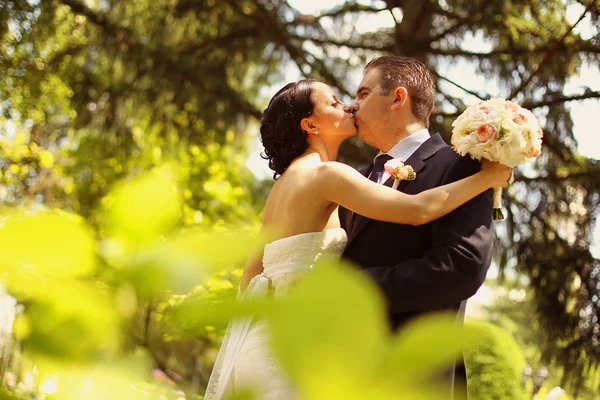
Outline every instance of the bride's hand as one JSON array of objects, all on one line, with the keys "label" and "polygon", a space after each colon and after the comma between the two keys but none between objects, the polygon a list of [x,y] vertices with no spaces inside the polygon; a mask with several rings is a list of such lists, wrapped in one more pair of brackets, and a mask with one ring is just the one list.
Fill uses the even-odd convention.
[{"label": "bride's hand", "polygon": [[512,174],[513,168],[507,166],[498,162],[493,162],[486,159],[481,159],[481,171],[486,175],[489,180],[489,188],[501,188],[506,187],[509,183],[510,178]]}]

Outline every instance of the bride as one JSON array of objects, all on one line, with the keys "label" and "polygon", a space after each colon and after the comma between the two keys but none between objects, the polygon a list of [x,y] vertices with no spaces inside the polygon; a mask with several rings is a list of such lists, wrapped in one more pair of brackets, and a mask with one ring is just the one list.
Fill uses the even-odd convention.
[{"label": "bride", "polygon": [[[353,116],[344,110],[344,106],[329,86],[314,80],[302,80],[285,86],[275,94],[263,114],[260,131],[263,145],[276,181],[269,195],[264,209],[262,227],[278,233],[276,239],[264,247],[263,252],[249,259],[244,267],[239,298],[245,299],[265,297],[272,286],[274,296],[283,296],[292,282],[300,277],[324,254],[337,257],[341,256],[347,241],[346,233],[340,226],[337,209],[341,205],[368,218],[404,224],[421,225],[443,216],[490,188],[505,187],[513,169],[501,164],[482,161],[480,172],[459,181],[414,195],[409,195],[371,181],[349,166],[336,162],[339,147],[344,140],[357,134]],[[251,389],[259,400],[279,400],[299,398],[268,346],[269,335],[266,321],[248,318],[231,321],[212,372],[205,396],[207,400],[221,399],[245,389]]]}]

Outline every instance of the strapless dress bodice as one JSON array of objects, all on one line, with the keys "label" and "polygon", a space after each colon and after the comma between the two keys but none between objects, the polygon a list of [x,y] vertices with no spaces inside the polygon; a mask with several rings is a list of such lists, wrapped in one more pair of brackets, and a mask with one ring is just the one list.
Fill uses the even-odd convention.
[{"label": "strapless dress bodice", "polygon": [[323,231],[303,233],[280,239],[265,245],[263,259],[263,275],[269,279],[275,289],[275,295],[280,294],[291,284],[312,268],[315,263],[324,258],[340,259],[347,242],[347,234],[342,228],[331,228]]}]

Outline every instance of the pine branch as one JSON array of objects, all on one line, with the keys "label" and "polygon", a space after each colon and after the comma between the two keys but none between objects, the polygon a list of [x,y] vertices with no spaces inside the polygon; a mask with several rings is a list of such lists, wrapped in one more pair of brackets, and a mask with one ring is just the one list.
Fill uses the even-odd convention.
[{"label": "pine branch", "polygon": [[[459,48],[449,49],[431,48],[429,52],[430,54],[453,57],[457,56],[483,58],[489,58],[497,56],[508,55],[518,56],[523,55],[531,55],[541,53],[547,53],[552,47],[552,45],[546,45],[544,46],[525,48],[507,48],[495,49],[488,52],[476,52],[464,50]],[[595,46],[589,41],[582,41],[578,43],[566,45],[563,42],[557,45],[556,51],[561,50],[593,54],[600,54],[600,46]]]},{"label": "pine branch", "polygon": [[596,0],[591,2],[586,8],[579,18],[562,36],[562,37],[551,45],[540,63],[534,71],[530,74],[529,78],[520,85],[514,89],[512,91],[508,98],[513,100],[515,96],[526,88],[548,62],[566,38],[573,30],[596,5]]},{"label": "pine branch", "polygon": [[[600,99],[600,92],[592,91],[588,89],[583,94],[568,96],[560,96],[536,102],[528,102],[520,104],[524,107],[531,110],[534,109],[547,106],[552,106],[572,101],[577,101],[591,99]],[[486,100],[486,98],[481,97],[458,84],[444,77],[442,77],[437,74],[441,79],[448,81],[466,92],[474,95],[483,100]],[[440,115],[446,118],[457,118],[462,112],[462,110],[450,113],[438,113],[434,115]],[[441,94],[449,98],[445,93]]]},{"label": "pine branch", "polygon": [[255,25],[254,27],[232,31],[227,34],[213,38],[186,48],[181,51],[180,54],[185,55],[189,55],[195,53],[200,50],[207,49],[205,48],[209,47],[215,48],[223,45],[227,45],[234,41],[238,39],[244,39],[249,36],[255,36],[259,34],[259,30]]},{"label": "pine branch", "polygon": [[455,23],[436,35],[431,37],[428,41],[428,43],[423,43],[429,46],[434,43],[444,38],[448,35],[456,31],[466,23],[473,22],[480,22],[482,18],[482,14],[475,14],[462,18],[458,19]]},{"label": "pine branch", "polygon": [[301,41],[309,41],[323,46],[328,45],[332,45],[340,47],[344,46],[352,49],[359,50],[367,50],[384,52],[388,52],[392,50],[394,46],[392,45],[379,46],[360,43],[350,43],[342,41],[338,41],[333,39],[322,39],[313,37],[305,36],[293,33],[289,33],[289,37]]},{"label": "pine branch", "polygon": [[[549,45],[533,47],[516,47],[495,49],[488,52],[480,52],[464,50],[459,48],[448,49],[444,49],[432,47],[427,50],[429,54],[452,57],[463,57],[485,59],[503,55],[520,56],[526,55],[528,56],[541,53],[547,53],[552,46]],[[290,37],[299,40],[308,40],[321,45],[345,46],[352,49],[391,52],[394,50],[394,44],[380,45],[382,46],[359,43],[353,43],[327,38],[326,39],[296,34],[290,34]],[[577,52],[591,54],[600,54],[600,46],[595,46],[589,41],[580,41],[577,43],[567,45],[561,42],[556,51],[562,51]],[[463,19],[430,39],[429,44],[435,43],[447,36],[461,27],[463,23],[470,21],[475,21],[479,19],[480,15],[473,15]]]},{"label": "pine branch", "polygon": [[234,104],[238,106],[240,111],[257,119],[261,118],[262,114],[256,107],[243,98],[234,90],[230,86],[219,88],[218,94],[214,89],[209,86],[203,77],[196,76],[196,72],[182,63],[172,59],[167,56],[170,52],[165,49],[154,48],[139,41],[131,30],[113,23],[103,15],[93,10],[76,0],[56,0],[71,8],[73,13],[78,14],[83,16],[106,32],[115,37],[129,46],[138,50],[157,62],[163,63],[167,69],[179,71],[183,77],[209,93],[217,95],[225,95]]},{"label": "pine branch", "polygon": [[[388,8],[378,8],[360,4],[358,3],[346,3],[329,11],[315,16],[313,15],[299,14],[299,16],[287,25],[293,26],[302,25],[313,24],[326,17],[335,18],[341,15],[348,13],[364,12],[377,13],[385,10]],[[292,9],[294,8],[288,5]]]},{"label": "pine branch", "polygon": [[[257,24],[262,25],[266,22],[266,27],[271,33],[272,39],[283,47],[298,66],[301,72],[303,72],[302,67],[304,65],[310,66],[311,70],[316,71],[324,78],[334,85],[344,94],[351,96],[350,92],[346,89],[344,84],[336,77],[332,74],[322,60],[315,57],[315,62],[311,63],[306,57],[304,50],[294,45],[289,34],[286,30],[281,28],[276,18],[261,4],[259,0],[253,0],[256,6],[262,15],[262,21],[255,17]],[[229,4],[234,0],[228,0]]]},{"label": "pine branch", "polygon": [[490,98],[489,94],[481,94],[468,89],[457,83],[448,78],[441,75],[436,71],[432,71],[437,77],[452,84],[465,92],[470,94],[482,100],[487,100]]},{"label": "pine branch", "polygon": [[546,106],[552,106],[554,105],[572,101],[577,101],[589,99],[600,99],[600,92],[593,91],[588,88],[584,93],[576,95],[566,96],[560,96],[549,99],[547,99],[537,102],[526,102],[522,104],[522,106],[529,109],[533,109]]},{"label": "pine branch", "polygon": [[[543,227],[545,232],[554,234],[554,240],[558,242],[566,253],[570,253],[574,259],[584,259],[591,262],[595,259],[589,250],[589,248],[577,247],[569,244],[568,242],[559,231],[548,223],[546,218],[540,215],[540,211],[539,207],[532,211],[524,203],[519,201],[514,197],[507,194],[511,203],[517,206],[521,210],[525,210],[529,213],[530,217],[535,218]],[[585,278],[582,271],[575,270],[580,277]]]},{"label": "pine branch", "polygon": [[573,149],[569,148],[565,143],[560,140],[557,134],[551,135],[545,135],[543,142],[543,147],[551,151],[555,155],[563,162],[566,164],[568,164],[572,162],[574,158],[574,154]]},{"label": "pine branch", "polygon": [[430,5],[433,9],[436,14],[447,17],[449,19],[463,19],[468,17],[469,13],[465,11],[458,12],[453,12],[445,9],[441,6],[439,1],[435,0],[430,0]]}]

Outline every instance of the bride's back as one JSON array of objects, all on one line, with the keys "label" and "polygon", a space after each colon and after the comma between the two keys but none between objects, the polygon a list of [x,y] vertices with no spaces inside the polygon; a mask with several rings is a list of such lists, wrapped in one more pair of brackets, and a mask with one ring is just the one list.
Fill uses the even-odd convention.
[{"label": "bride's back", "polygon": [[337,205],[324,200],[316,183],[317,179],[318,169],[322,162],[317,154],[313,154],[294,161],[275,183],[269,195],[264,209],[263,220],[263,227],[275,231],[276,238],[291,236],[301,233],[321,231],[329,227],[339,226],[336,218],[330,218]]}]

